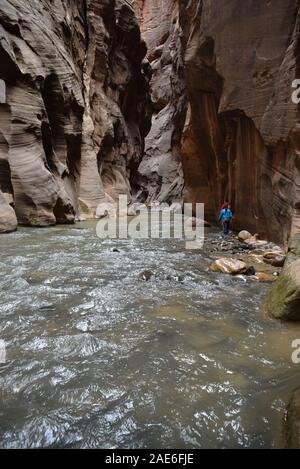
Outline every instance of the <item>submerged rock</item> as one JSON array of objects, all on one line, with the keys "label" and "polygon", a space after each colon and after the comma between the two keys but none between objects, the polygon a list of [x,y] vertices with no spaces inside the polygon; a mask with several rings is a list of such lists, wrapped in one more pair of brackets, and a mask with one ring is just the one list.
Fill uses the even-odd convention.
[{"label": "submerged rock", "polygon": [[289,449],[300,449],[300,388],[293,392],[293,394],[288,406],[287,411],[284,430],[285,438],[285,446]]},{"label": "submerged rock", "polygon": [[167,281],[171,281],[179,283],[183,283],[185,281],[185,277],[181,275],[167,275],[166,279]]},{"label": "submerged rock", "polygon": [[271,291],[266,301],[266,309],[269,315],[274,318],[283,320],[300,321],[300,259],[285,268],[278,279],[277,283]]},{"label": "submerged rock", "polygon": [[144,271],[139,274],[139,280],[143,281],[147,281],[151,280],[151,279],[153,276],[153,272],[149,271]]}]

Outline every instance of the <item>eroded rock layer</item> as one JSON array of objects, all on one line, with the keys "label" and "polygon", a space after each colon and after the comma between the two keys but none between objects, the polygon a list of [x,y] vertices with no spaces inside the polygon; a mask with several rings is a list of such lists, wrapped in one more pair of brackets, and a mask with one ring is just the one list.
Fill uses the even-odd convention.
[{"label": "eroded rock layer", "polygon": [[165,2],[154,0],[135,0],[135,7],[141,23],[142,33],[149,47],[148,57],[153,67],[152,94],[156,111],[151,132],[146,141],[146,154],[139,170],[145,182],[143,191],[148,197],[166,201],[180,197],[183,181],[181,173],[183,168],[185,187],[183,198],[189,202],[205,202],[207,219],[214,220],[221,200],[231,199],[236,216],[235,229],[245,228],[281,242],[285,241],[291,233],[300,230],[300,171],[299,108],[291,100],[293,79],[299,78],[299,2],[295,0],[263,0],[259,2],[231,0],[169,0]]},{"label": "eroded rock layer", "polygon": [[8,203],[15,210],[19,223],[37,226],[73,222],[79,211],[79,202],[87,214],[93,215],[99,202],[106,197],[106,192],[114,198],[120,192],[132,195],[135,168],[138,166],[143,149],[144,136],[149,131],[148,100],[148,68],[142,62],[146,52],[145,44],[141,40],[139,28],[131,3],[124,0],[31,0],[1,0],[0,7],[0,188],[3,194],[0,200],[1,207]]}]

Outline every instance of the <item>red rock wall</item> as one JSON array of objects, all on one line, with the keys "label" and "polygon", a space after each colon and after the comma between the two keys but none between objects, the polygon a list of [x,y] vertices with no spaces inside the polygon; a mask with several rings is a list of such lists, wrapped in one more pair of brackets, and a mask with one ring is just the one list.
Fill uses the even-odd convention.
[{"label": "red rock wall", "polygon": [[[179,172],[182,164],[185,185],[184,200],[205,203],[207,219],[215,220],[219,205],[226,197],[232,201],[236,216],[235,221],[236,229],[246,228],[278,241],[285,241],[292,231],[300,230],[299,119],[299,109],[291,101],[293,79],[299,78],[299,2],[295,0],[263,0],[259,2],[231,0],[176,0],[171,8],[170,35],[177,20],[179,41],[173,48],[165,41],[161,50],[172,49],[172,67],[165,86],[159,75],[152,80],[153,91],[159,86],[161,95],[169,96],[171,89],[173,105],[164,110],[171,134],[169,153],[150,143],[141,167],[147,166],[152,175],[158,172],[157,165],[151,168],[149,161],[160,159],[160,168],[176,147]],[[137,1],[145,39],[150,45],[149,58],[155,61],[157,51],[152,49],[155,44],[149,32],[156,25],[157,17],[165,17],[165,9],[158,13],[159,2],[152,0]],[[156,178],[159,196],[161,196],[161,178]],[[176,100],[176,91],[181,90],[182,101]],[[177,69],[174,64],[181,62],[183,66]],[[163,60],[160,59],[159,70],[163,69]],[[185,120],[183,131],[182,126],[183,115]],[[180,110],[181,119],[177,119]],[[177,84],[174,91],[173,83]]]}]

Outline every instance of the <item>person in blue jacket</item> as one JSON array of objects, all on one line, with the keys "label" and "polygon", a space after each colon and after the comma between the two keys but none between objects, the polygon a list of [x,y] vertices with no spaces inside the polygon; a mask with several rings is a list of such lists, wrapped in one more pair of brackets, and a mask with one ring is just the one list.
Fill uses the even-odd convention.
[{"label": "person in blue jacket", "polygon": [[230,231],[230,228],[233,217],[233,213],[230,205],[226,203],[224,207],[220,212],[219,219],[219,223],[222,223],[223,227],[223,232],[225,236],[229,235]]}]

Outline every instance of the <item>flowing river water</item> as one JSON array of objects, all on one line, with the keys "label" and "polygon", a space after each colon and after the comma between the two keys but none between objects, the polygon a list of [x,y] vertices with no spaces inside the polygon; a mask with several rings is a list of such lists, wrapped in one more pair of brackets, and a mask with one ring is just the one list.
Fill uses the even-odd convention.
[{"label": "flowing river water", "polygon": [[[0,365],[0,448],[9,448],[258,448],[281,447],[281,425],[286,404],[293,389],[300,384],[299,366],[292,363],[292,341],[300,337],[300,327],[267,320],[259,308],[269,286],[208,272],[210,258],[206,247],[200,252],[186,251],[183,242],[166,240],[100,241],[96,235],[94,222],[85,222],[75,226],[38,229],[20,229],[17,233],[0,236],[0,339],[6,343],[6,362]],[[147,268],[155,275],[147,282],[142,282],[138,275]],[[219,236],[213,231],[206,235],[212,238]],[[116,246],[120,252],[112,252]]]}]

